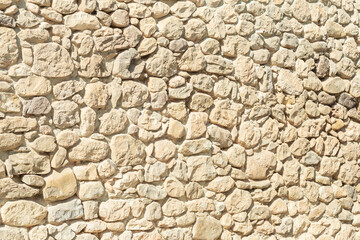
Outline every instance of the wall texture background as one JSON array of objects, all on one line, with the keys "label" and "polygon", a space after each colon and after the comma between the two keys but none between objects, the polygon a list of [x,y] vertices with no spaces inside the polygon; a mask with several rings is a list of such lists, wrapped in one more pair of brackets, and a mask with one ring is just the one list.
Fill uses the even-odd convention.
[{"label": "wall texture background", "polygon": [[0,0],[0,240],[181,240],[300,239],[345,240],[360,239],[359,156],[360,124],[359,99],[360,95],[359,58],[359,0],[260,0],[256,1],[220,0],[165,1],[147,0]]}]

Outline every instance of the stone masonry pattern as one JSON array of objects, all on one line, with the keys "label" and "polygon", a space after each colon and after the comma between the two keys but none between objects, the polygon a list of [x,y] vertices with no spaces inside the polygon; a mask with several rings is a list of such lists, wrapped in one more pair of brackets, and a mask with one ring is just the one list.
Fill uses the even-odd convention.
[{"label": "stone masonry pattern", "polygon": [[359,22],[360,0],[39,0],[0,0],[0,240],[295,240],[360,240],[360,47]]}]

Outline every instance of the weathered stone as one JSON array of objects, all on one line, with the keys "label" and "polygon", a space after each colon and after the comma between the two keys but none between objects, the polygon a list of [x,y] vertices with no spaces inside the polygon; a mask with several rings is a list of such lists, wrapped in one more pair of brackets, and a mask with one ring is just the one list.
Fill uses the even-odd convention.
[{"label": "weathered stone", "polygon": [[6,159],[6,163],[12,168],[13,172],[14,175],[31,174],[47,174],[49,173],[51,169],[50,165],[50,161],[48,157],[43,155],[38,154],[33,151],[31,151],[27,153],[21,153],[11,154],[7,160]]},{"label": "weathered stone", "polygon": [[0,134],[0,151],[6,151],[15,149],[19,147],[24,142],[24,138],[22,135],[18,135],[11,133],[3,133],[5,134]]},{"label": "weathered stone", "polygon": [[202,139],[192,140],[185,140],[180,146],[178,150],[179,153],[181,153],[186,156],[195,155],[201,153],[208,152],[211,148],[211,142],[208,140],[204,138],[200,138]]},{"label": "weathered stone", "polygon": [[144,38],[140,43],[137,49],[137,50],[141,57],[146,56],[152,54],[157,48],[157,42],[155,38]]},{"label": "weathered stone", "polygon": [[139,54],[134,48],[130,48],[130,49],[119,54],[116,59],[113,66],[113,71],[112,71],[115,76],[120,77],[123,79],[135,79],[140,77],[142,72],[143,72],[145,64],[145,62],[140,59],[140,55]]},{"label": "weathered stone", "polygon": [[22,228],[12,227],[5,226],[0,228],[0,235],[1,239],[6,240],[24,240],[28,239],[28,234],[26,228]]},{"label": "weathered stone", "polygon": [[202,20],[198,19],[190,19],[184,27],[185,34],[184,32],[185,39],[196,42],[198,42],[205,38],[207,34],[207,29],[205,24]]},{"label": "weathered stone", "polygon": [[149,95],[148,90],[145,85],[139,83],[134,81],[124,81],[122,85],[122,97],[121,106],[125,108],[128,108],[140,106],[144,104],[147,99]]},{"label": "weathered stone", "polygon": [[78,199],[71,199],[59,203],[53,204],[52,205],[48,207],[48,219],[49,223],[56,224],[57,224],[71,220],[79,219],[79,218],[83,217],[84,213],[83,205],[82,205],[80,200]]},{"label": "weathered stone", "polygon": [[30,187],[24,184],[19,183],[10,178],[4,178],[0,179],[0,198],[5,199],[17,199],[30,198],[35,196],[39,194],[41,190],[34,188]]},{"label": "weathered stone", "polygon": [[225,203],[226,209],[229,213],[234,214],[242,212],[248,210],[252,204],[253,200],[252,202],[251,194],[248,192],[243,190],[237,189],[236,189],[226,198]]},{"label": "weathered stone", "polygon": [[232,62],[226,59],[216,55],[207,55],[206,57],[205,55],[206,65],[206,70],[207,72],[221,75],[225,75],[230,74],[234,71],[234,67]]},{"label": "weathered stone", "polygon": [[174,16],[170,16],[159,21],[158,26],[159,32],[165,37],[169,39],[176,39],[180,38],[183,33],[183,24],[180,19]]},{"label": "weathered stone", "polygon": [[193,228],[193,235],[194,239],[203,240],[214,240],[219,238],[222,232],[222,228],[220,222],[214,218],[209,216],[205,217],[198,217],[198,218]]},{"label": "weathered stone", "polygon": [[193,156],[195,157],[190,157],[187,159],[188,175],[190,180],[195,181],[209,181],[215,178],[216,176],[215,168],[214,167],[210,157],[204,156]]},{"label": "weathered stone", "polygon": [[137,165],[143,163],[145,156],[145,147],[143,143],[129,135],[123,134],[118,135],[112,137],[110,144],[111,152],[111,159],[119,166],[132,166]]},{"label": "weathered stone", "polygon": [[30,77],[20,79],[14,86],[16,91],[19,96],[26,97],[41,96],[46,95],[50,93],[52,88],[51,87],[50,81],[43,77],[33,76],[28,76]]},{"label": "weathered stone", "polygon": [[64,19],[64,24],[74,30],[95,30],[100,28],[100,23],[98,19],[94,16],[83,12],[77,12],[70,15],[65,16]]},{"label": "weathered stone", "polygon": [[109,97],[108,88],[109,87],[105,84],[100,82],[90,84],[86,85],[85,90],[84,101],[87,105],[88,106],[92,108],[103,108],[105,107]]},{"label": "weathered stone", "polygon": [[71,149],[70,149],[68,153],[68,157],[70,161],[83,161],[98,162],[104,159],[105,159],[108,154],[109,150],[109,148],[108,144],[102,141],[95,140],[87,138],[82,138],[78,144]]},{"label": "weathered stone", "polygon": [[14,133],[18,133],[27,132],[36,128],[37,124],[36,120],[32,118],[14,117],[7,117],[7,118],[0,120],[0,132],[2,133],[7,132]]},{"label": "weathered stone", "polygon": [[195,72],[205,69],[206,65],[205,59],[203,54],[200,50],[199,48],[191,47],[193,48],[188,48],[186,52],[182,55],[182,57],[179,62],[179,69],[184,71]]},{"label": "weathered stone", "polygon": [[260,129],[255,126],[253,122],[243,122],[240,126],[239,130],[239,134],[237,140],[238,143],[246,148],[252,148],[258,145],[261,138],[261,133]]},{"label": "weathered stone", "polygon": [[[9,28],[4,27],[0,27],[0,43],[2,47],[0,53],[0,67],[6,67],[15,64],[18,58],[18,47],[16,41],[16,34],[14,30]],[[0,23],[2,22],[0,19]]]},{"label": "weathered stone", "polygon": [[0,16],[0,26],[2,26],[10,28],[15,28],[16,26],[16,22],[14,18],[10,16],[4,15],[6,14],[1,13]]},{"label": "weathered stone", "polygon": [[210,113],[209,118],[210,122],[224,127],[230,128],[236,125],[237,121],[238,114],[237,109],[233,109],[230,102],[225,100],[226,101],[223,101],[215,102],[215,106]]},{"label": "weathered stone", "polygon": [[80,200],[84,201],[100,199],[98,198],[102,197],[105,192],[105,190],[102,183],[99,181],[95,181],[93,182],[88,182],[80,183],[78,188],[77,195],[78,196]]},{"label": "weathered stone", "polygon": [[233,143],[231,133],[226,129],[219,127],[215,125],[211,125],[207,127],[207,131],[209,135],[210,140],[216,145],[217,145],[221,148],[225,148],[230,147]]},{"label": "weathered stone", "polygon": [[54,43],[41,43],[34,46],[34,62],[32,70],[35,74],[40,75],[46,77],[51,77],[56,78],[65,77],[70,76],[74,69],[74,65],[71,59],[68,51],[62,46],[58,44]]},{"label": "weathered stone", "polygon": [[49,100],[45,97],[36,97],[30,100],[27,100],[23,102],[23,115],[43,115],[48,114],[51,110],[51,106]]},{"label": "weathered stone", "polygon": [[136,187],[138,194],[142,197],[146,197],[151,199],[155,201],[164,199],[167,195],[166,191],[161,187],[148,184],[140,184]]},{"label": "weathered stone", "polygon": [[[110,75],[110,71],[107,70],[105,65],[104,64],[104,58],[100,55],[94,54],[90,56],[92,57],[84,57],[80,59],[80,68],[78,72],[79,76],[88,78],[95,77],[107,77]],[[80,54],[82,50],[82,46],[80,46],[79,50],[79,54]],[[86,47],[90,52],[92,47]]]},{"label": "weathered stone", "polygon": [[265,151],[257,152],[253,155],[247,157],[246,166],[246,173],[250,179],[259,180],[265,179],[271,175],[275,169],[276,165],[276,158],[275,154],[269,151],[263,150]]},{"label": "weathered stone", "polygon": [[40,18],[39,18],[31,12],[24,9],[21,9],[20,13],[17,17],[16,23],[22,27],[27,28],[31,28],[36,26],[40,24]]},{"label": "weathered stone", "polygon": [[58,172],[54,170],[53,171],[50,175],[44,178],[44,179],[46,183],[44,188],[43,189],[43,195],[45,200],[48,201],[56,201],[63,200],[69,198],[75,194],[77,190],[77,182],[72,170],[70,168],[66,168]]},{"label": "weathered stone", "polygon": [[159,140],[161,141],[156,141],[154,144],[154,157],[160,161],[167,161],[174,157],[174,156],[176,152],[176,148],[175,144],[168,140]]},{"label": "weathered stone", "polygon": [[55,150],[56,146],[55,139],[53,136],[44,135],[40,136],[28,145],[36,151],[39,152],[51,152]]},{"label": "weathered stone", "polygon": [[4,206],[1,209],[1,215],[2,221],[6,224],[11,226],[28,227],[40,224],[47,214],[46,208],[39,204],[31,201],[25,200],[14,201],[6,202]]},{"label": "weathered stone", "polygon": [[100,120],[99,132],[105,135],[110,135],[121,132],[123,130],[124,130],[127,125],[127,121],[126,112],[122,110],[117,110],[113,109],[108,113],[104,114],[103,116],[99,118]]},{"label": "weathered stone", "polygon": [[233,188],[234,184],[235,186],[235,181],[229,176],[225,176],[223,177],[218,177],[213,180],[207,185],[206,189],[219,193],[220,192],[226,192]]},{"label": "weathered stone", "polygon": [[289,70],[281,69],[278,78],[278,85],[285,93],[293,95],[299,95],[301,94],[303,90],[303,86],[299,78]]},{"label": "weathered stone", "polygon": [[159,77],[170,77],[176,74],[178,70],[177,67],[176,59],[171,51],[165,48],[160,47],[156,53],[146,61],[146,71],[151,75]]}]

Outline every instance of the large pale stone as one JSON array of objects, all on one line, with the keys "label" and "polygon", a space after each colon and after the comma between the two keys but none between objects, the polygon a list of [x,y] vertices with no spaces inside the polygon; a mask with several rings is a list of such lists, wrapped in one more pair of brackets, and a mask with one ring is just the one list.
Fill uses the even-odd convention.
[{"label": "large pale stone", "polygon": [[70,14],[74,12],[78,9],[78,4],[77,6],[76,0],[53,0],[52,3],[52,8],[58,12],[62,14]]},{"label": "large pale stone", "polygon": [[51,77],[56,78],[65,77],[70,76],[74,69],[74,65],[70,56],[69,52],[62,46],[56,43],[42,43],[34,46],[34,61],[33,65],[32,70],[35,74],[40,75],[46,77]]},{"label": "large pale stone", "polygon": [[40,136],[28,145],[36,151],[39,152],[50,152],[54,151],[57,145],[56,145],[55,141],[55,137],[47,135],[44,135]]},{"label": "large pale stone", "polygon": [[295,75],[292,71],[284,69],[281,69],[279,74],[278,77],[278,85],[282,91],[283,91],[287,94],[294,95],[299,95],[301,94],[303,90],[303,86],[300,79]]},{"label": "large pale stone", "polygon": [[242,190],[238,189],[236,189],[226,198],[225,203],[226,209],[229,213],[234,214],[242,212],[248,210],[252,204],[253,200],[252,202],[251,194],[247,191]]},{"label": "large pale stone", "polygon": [[323,89],[324,91],[330,94],[336,94],[340,93],[344,91],[346,86],[344,82],[341,78],[335,77],[337,78],[330,78],[323,82],[322,81]]},{"label": "large pale stone", "polygon": [[[72,96],[78,92],[84,89],[85,85],[85,82],[78,81],[72,80],[68,80],[70,81],[64,81],[54,85],[53,90],[53,94],[56,99],[63,100],[68,98]],[[50,82],[48,80],[49,84],[50,86]]]},{"label": "large pale stone", "polygon": [[156,141],[154,145],[154,157],[160,161],[167,161],[174,157],[174,156],[176,152],[176,145],[172,142],[168,140],[159,140],[161,141]]},{"label": "large pale stone", "polygon": [[193,238],[199,240],[215,240],[219,238],[222,232],[222,227],[219,221],[212,217],[209,216],[205,217],[198,217],[198,218],[193,228]]},{"label": "large pale stone", "polygon": [[244,122],[240,125],[239,132],[237,139],[237,142],[246,148],[252,148],[258,145],[261,138],[261,132],[260,130],[253,122],[247,121],[248,122]]},{"label": "large pale stone", "polygon": [[79,141],[81,142],[75,146],[71,149],[70,149],[68,153],[68,157],[70,161],[83,161],[98,162],[104,159],[105,159],[108,154],[109,150],[109,148],[108,144],[102,141],[95,140],[87,138],[83,138]]},{"label": "large pale stone", "polygon": [[103,108],[105,107],[109,97],[108,89],[107,85],[101,82],[97,82],[95,83],[91,83],[86,85],[85,90],[84,101],[86,105],[92,108]]},{"label": "large pale stone", "polygon": [[73,172],[70,168],[65,168],[59,172],[54,170],[53,171],[50,175],[44,178],[44,179],[46,183],[44,188],[43,189],[43,196],[46,201],[56,201],[63,200],[69,198],[75,194],[77,190],[77,182],[75,176]]},{"label": "large pale stone", "polygon": [[229,130],[219,127],[215,125],[211,125],[207,127],[207,131],[209,135],[210,140],[216,145],[217,145],[221,148],[225,148],[230,147],[233,143],[231,133]]},{"label": "large pale stone", "polygon": [[207,152],[212,148],[211,143],[208,139],[202,138],[201,139],[191,140],[185,140],[180,146],[178,152],[184,154],[182,155],[189,156],[194,155],[202,153]]},{"label": "large pale stone", "polygon": [[275,169],[276,163],[276,158],[275,154],[269,151],[265,150],[264,151],[258,152],[257,152],[253,155],[247,157],[246,168],[246,173],[250,179],[259,180],[265,179],[270,176],[271,176]]},{"label": "large pale stone", "polygon": [[241,83],[248,84],[254,84],[255,78],[255,70],[253,62],[254,61],[250,58],[245,56],[241,56],[236,60],[235,65],[235,76]]},{"label": "large pale stone", "polygon": [[160,47],[156,53],[147,60],[146,65],[145,67],[147,72],[151,75],[159,77],[170,77],[176,74],[178,70],[177,68],[178,66],[176,60],[176,59],[171,51],[165,48],[161,47]]},{"label": "large pale stone", "polygon": [[150,199],[155,201],[164,199],[167,195],[167,192],[162,187],[148,184],[139,184],[136,188],[138,193],[140,197],[146,197]]},{"label": "large pale stone", "polygon": [[183,32],[183,25],[182,21],[178,18],[174,16],[170,16],[168,17],[163,19],[158,22],[158,24],[159,32],[165,37],[169,39],[177,39],[181,37]]},{"label": "large pale stone", "polygon": [[36,28],[34,29],[27,29],[21,30],[18,34],[18,36],[21,40],[26,41],[30,43],[41,43],[45,42],[49,39],[50,35],[49,33],[46,29],[40,28]]},{"label": "large pale stone", "polygon": [[111,152],[111,157],[114,162],[119,166],[132,166],[137,165],[143,163],[145,156],[145,148],[144,144],[140,141],[129,135],[125,134],[121,134],[112,137],[110,144]]},{"label": "large pale stone", "polygon": [[49,94],[51,91],[51,85],[50,81],[43,77],[37,76],[30,76],[26,78],[22,78],[17,81],[14,86],[16,91],[19,96],[26,97],[41,96]]},{"label": "large pale stone", "polygon": [[64,130],[56,135],[56,140],[58,145],[63,147],[66,148],[70,147],[76,144],[79,140],[79,136],[74,132],[70,130]]},{"label": "large pale stone", "polygon": [[101,26],[99,21],[96,16],[88,14],[84,12],[77,12],[70,15],[65,16],[64,19],[64,24],[74,30],[95,30],[100,28]]},{"label": "large pale stone", "polygon": [[230,74],[234,71],[234,67],[232,62],[231,61],[216,55],[207,55],[206,57],[205,55],[206,64],[206,70],[208,73],[212,73],[220,75],[225,75]]},{"label": "large pale stone", "polygon": [[22,184],[14,181],[13,179],[9,178],[4,178],[0,179],[0,198],[3,199],[17,199],[30,198],[35,196],[39,194],[41,190],[34,188],[30,187],[25,184]]},{"label": "large pale stone", "polygon": [[148,90],[145,85],[142,84],[134,81],[124,81],[122,85],[122,97],[121,106],[124,108],[128,108],[140,106],[144,104],[148,98],[149,94]]},{"label": "large pale stone", "polygon": [[79,186],[77,194],[79,198],[83,201],[91,200],[95,200],[99,198],[104,195],[105,190],[102,183],[99,181],[95,181],[91,182],[92,181],[88,182],[80,183]]},{"label": "large pale stone", "polygon": [[195,181],[209,181],[215,178],[216,174],[214,166],[211,158],[207,156],[195,156],[193,157],[189,157],[186,162],[187,163],[188,171],[188,176],[190,180]]},{"label": "large pale stone", "polygon": [[197,72],[202,70],[205,69],[206,65],[205,59],[203,54],[199,48],[191,47],[183,54],[179,62],[179,69],[185,71],[193,72]]},{"label": "large pale stone", "polygon": [[221,177],[217,177],[209,183],[206,187],[208,190],[219,193],[220,192],[226,192],[233,188],[235,184],[235,181],[229,176],[225,176]]},{"label": "large pale stone", "polygon": [[32,201],[24,200],[17,200],[19,201],[6,202],[4,206],[2,206],[1,211],[1,215],[2,221],[6,224],[11,226],[28,227],[40,224],[47,214],[46,208],[39,204]]},{"label": "large pale stone", "polygon": [[7,132],[14,133],[18,133],[27,132],[36,128],[37,124],[37,123],[36,119],[32,118],[16,117],[7,117],[7,118],[0,120],[0,132],[2,133]]},{"label": "large pale stone", "polygon": [[36,151],[31,151],[27,153],[19,153],[11,154],[6,161],[7,164],[12,167],[13,173],[14,175],[31,174],[41,174],[39,175],[47,174],[51,171],[50,165],[50,161],[48,157],[44,155],[40,155],[35,152]]},{"label": "large pale stone", "polygon": [[24,137],[22,135],[18,135],[11,133],[3,133],[5,134],[0,134],[0,151],[6,151],[18,148],[23,142],[24,141]]},{"label": "large pale stone", "polygon": [[145,63],[146,62],[142,61],[140,56],[137,50],[133,48],[130,48],[130,49],[119,54],[115,60],[112,71],[114,76],[120,77],[123,79],[136,79],[140,77],[144,69]]},{"label": "large pale stone", "polygon": [[21,108],[21,102],[20,100],[15,94],[11,93],[0,93],[0,111],[4,113],[15,113],[20,112]]},{"label": "large pale stone", "polygon": [[305,0],[295,0],[291,6],[291,8],[293,15],[298,21],[302,22],[306,22],[310,20],[311,14],[310,16],[311,12],[310,7],[307,1]]},{"label": "large pale stone", "polygon": [[105,113],[102,117],[99,118],[100,122],[99,131],[102,134],[106,135],[110,135],[121,132],[123,130],[124,130],[127,125],[128,121],[127,119],[126,112],[123,110],[112,109],[109,113]]},{"label": "large pale stone", "polygon": [[170,198],[163,204],[162,209],[164,215],[170,217],[178,216],[187,211],[184,203],[181,201],[177,199],[173,198]]},{"label": "large pale stone", "polygon": [[0,67],[6,67],[15,64],[18,58],[19,53],[18,52],[18,48],[16,40],[16,34],[14,30],[10,28],[2,27],[0,27],[0,46],[2,46],[0,50]]},{"label": "large pale stone", "polygon": [[110,199],[108,200],[100,203],[99,208],[99,214],[100,218],[107,222],[111,222],[120,221],[125,219],[129,216],[130,212],[130,205],[126,202],[128,201],[120,200],[116,200]]},{"label": "large pale stone", "polygon": [[0,228],[0,239],[5,240],[28,240],[28,235],[27,230],[26,228],[22,228],[10,227],[6,226]]},{"label": "large pale stone", "polygon": [[73,220],[81,218],[84,214],[84,210],[80,200],[78,199],[70,199],[72,200],[67,200],[59,203],[55,203],[48,207],[48,219],[49,223],[53,224],[57,224],[71,220]]}]

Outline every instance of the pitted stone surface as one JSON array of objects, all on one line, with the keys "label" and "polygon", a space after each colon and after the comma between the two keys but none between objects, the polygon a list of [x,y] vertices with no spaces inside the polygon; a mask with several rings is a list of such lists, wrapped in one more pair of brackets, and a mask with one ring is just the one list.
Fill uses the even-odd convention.
[{"label": "pitted stone surface", "polygon": [[220,0],[186,0],[172,1],[136,0],[0,0],[0,190],[0,240],[151,240],[330,239],[360,239],[359,166],[360,115],[359,40],[359,0],[260,0],[256,1]]}]

